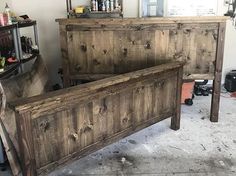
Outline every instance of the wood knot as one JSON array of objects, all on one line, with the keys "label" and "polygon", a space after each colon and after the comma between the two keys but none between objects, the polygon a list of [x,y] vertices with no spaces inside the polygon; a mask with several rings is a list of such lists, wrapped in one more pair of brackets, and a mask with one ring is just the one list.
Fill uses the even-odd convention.
[{"label": "wood knot", "polygon": [[106,28],[106,25],[105,24],[101,24],[101,28]]},{"label": "wood knot", "polygon": [[183,56],[183,52],[179,52],[175,53],[173,57],[176,59],[178,59],[182,57]]},{"label": "wood knot", "polygon": [[99,114],[102,114],[106,112],[107,110],[107,106],[105,104],[99,108]]},{"label": "wood knot", "polygon": [[155,82],[154,85],[155,88],[163,88],[165,84],[165,80],[163,80],[161,81]]},{"label": "wood knot", "polygon": [[199,64],[197,64],[196,67],[196,69],[200,69],[201,68]]},{"label": "wood knot", "polygon": [[151,46],[150,41],[147,41],[145,45],[144,46],[145,49],[151,49]]},{"label": "wood knot", "polygon": [[100,61],[99,63],[97,59],[94,59],[93,61],[94,65],[100,65]]},{"label": "wood knot", "polygon": [[218,39],[218,35],[215,33],[213,33],[213,37],[215,41],[216,40]]},{"label": "wood knot", "polygon": [[83,52],[87,52],[87,46],[85,45],[81,45],[81,49]]},{"label": "wood knot", "polygon": [[178,30],[182,29],[183,25],[182,23],[178,23],[178,28],[177,26]]},{"label": "wood knot", "polygon": [[83,132],[85,133],[90,131],[93,130],[93,126],[94,125],[90,124],[88,125],[83,128]]},{"label": "wood knot", "polygon": [[73,39],[73,35],[71,33],[69,36],[69,40],[72,41]]},{"label": "wood knot", "polygon": [[124,118],[122,121],[123,125],[124,124],[128,123],[129,119],[128,118]]},{"label": "wood knot", "polygon": [[78,141],[79,137],[77,133],[71,133],[70,138],[71,136],[71,139],[75,140],[73,141]]},{"label": "wood knot", "polygon": [[107,54],[107,50],[105,48],[103,51],[104,54]]},{"label": "wood knot", "polygon": [[179,33],[175,30],[171,30],[170,33],[171,36],[177,35]]},{"label": "wood knot", "polygon": [[40,123],[40,129],[44,131],[45,132],[49,129],[50,125],[48,121],[49,120],[44,120],[44,121]]},{"label": "wood knot", "polygon": [[67,31],[72,31],[73,30],[73,26],[71,25],[67,25],[66,28]]},{"label": "wood knot", "polygon": [[126,57],[128,54],[128,50],[129,49],[125,48],[123,50],[123,55]]},{"label": "wood knot", "polygon": [[143,86],[141,87],[140,87],[136,89],[136,93],[140,93],[144,90],[144,86]]},{"label": "wood knot", "polygon": [[189,35],[191,33],[191,29],[187,29],[183,30],[183,33]]},{"label": "wood knot", "polygon": [[76,71],[80,71],[81,70],[81,66],[79,64],[77,65],[76,65],[75,69]]},{"label": "wood knot", "polygon": [[138,31],[142,30],[142,25],[138,25],[140,26],[136,26],[136,30]]}]

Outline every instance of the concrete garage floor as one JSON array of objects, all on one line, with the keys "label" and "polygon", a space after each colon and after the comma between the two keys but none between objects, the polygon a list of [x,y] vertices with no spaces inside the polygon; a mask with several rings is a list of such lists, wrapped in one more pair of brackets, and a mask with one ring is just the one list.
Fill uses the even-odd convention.
[{"label": "concrete garage floor", "polygon": [[[128,175],[149,176],[170,176],[174,175],[181,176],[236,176],[236,98],[229,98],[227,94],[222,94],[221,101],[220,119],[219,123],[211,123],[209,120],[210,97],[195,97],[193,106],[182,106],[182,110],[181,129],[178,131],[174,131],[169,128],[170,123],[170,119],[163,121],[124,139],[84,158],[74,162],[48,175],[51,176],[77,176],[81,175],[90,176],[124,176]],[[0,172],[1,176],[8,176],[7,172]]]}]

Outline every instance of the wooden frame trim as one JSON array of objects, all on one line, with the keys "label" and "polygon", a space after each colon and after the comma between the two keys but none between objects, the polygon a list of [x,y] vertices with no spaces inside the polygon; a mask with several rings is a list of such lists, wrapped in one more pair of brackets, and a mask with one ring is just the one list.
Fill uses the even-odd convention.
[{"label": "wooden frame trim", "polygon": [[121,25],[126,24],[136,24],[161,23],[165,24],[176,23],[191,23],[195,22],[198,23],[221,22],[225,22],[230,17],[220,16],[216,16],[212,17],[164,17],[144,18],[139,18],[138,22],[137,19],[138,18],[134,18],[112,19],[80,19],[82,18],[68,19],[65,18],[61,19],[56,19],[55,21],[62,25],[68,24],[72,24],[81,23],[84,25],[86,24],[90,24],[95,23],[93,24],[99,25],[105,23],[110,25],[111,24],[117,24],[117,23]]},{"label": "wooden frame trim", "polygon": [[211,106],[211,113],[210,118],[211,122],[218,122],[219,114],[220,99],[221,89],[222,70],[223,65],[224,49],[225,39],[226,23],[219,23],[219,35],[217,43],[217,50],[215,68],[215,78],[213,82],[213,88]]},{"label": "wooden frame trim", "polygon": [[36,165],[34,149],[34,145],[33,138],[32,134],[31,113],[30,111],[26,111],[28,112],[20,113],[15,112],[16,116],[17,132],[18,136],[18,140],[20,152],[20,156],[22,171],[24,176],[35,176],[37,175],[36,170]]},{"label": "wooden frame trim", "polygon": [[176,101],[174,101],[178,104],[175,105],[176,110],[175,108],[175,113],[171,120],[171,129],[176,130],[178,130],[180,128],[180,124],[181,110],[181,100],[182,90],[182,86],[183,80],[182,82],[183,72],[183,68],[180,68],[177,74],[178,74],[177,78],[178,78],[177,82],[178,86],[177,84],[176,95],[177,95],[176,97]]}]

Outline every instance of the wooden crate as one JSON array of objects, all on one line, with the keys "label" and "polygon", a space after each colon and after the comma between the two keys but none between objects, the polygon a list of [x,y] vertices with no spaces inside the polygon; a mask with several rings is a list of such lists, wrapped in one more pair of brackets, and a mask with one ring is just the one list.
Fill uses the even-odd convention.
[{"label": "wooden crate", "polygon": [[171,129],[178,130],[180,126],[180,111],[181,91],[183,68],[183,63],[176,62],[161,65],[100,80],[61,90],[30,98],[22,99],[9,103],[15,112],[16,128],[16,135],[18,139],[19,155],[24,176],[28,176],[43,175],[68,161],[80,158],[116,141],[162,120],[171,117]]},{"label": "wooden crate", "polygon": [[223,58],[225,28],[227,17],[175,17],[171,18],[160,18],[100,19],[60,19],[56,20],[59,24],[60,28],[61,44],[61,49],[63,60],[63,73],[65,86],[69,86],[70,80],[75,79],[95,80],[113,75],[150,67],[172,61],[183,61],[186,63],[184,67],[184,79],[207,79],[214,80],[214,84],[211,113],[211,121],[216,122],[218,121],[219,102],[220,98],[221,77]]}]

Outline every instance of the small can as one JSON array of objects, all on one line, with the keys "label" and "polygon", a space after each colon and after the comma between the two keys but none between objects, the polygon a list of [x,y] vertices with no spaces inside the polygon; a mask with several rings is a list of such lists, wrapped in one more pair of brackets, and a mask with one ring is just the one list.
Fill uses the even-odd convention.
[{"label": "small can", "polygon": [[114,7],[116,10],[119,9],[119,5],[118,0],[114,0]]}]

